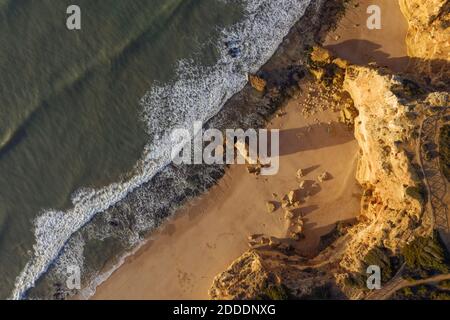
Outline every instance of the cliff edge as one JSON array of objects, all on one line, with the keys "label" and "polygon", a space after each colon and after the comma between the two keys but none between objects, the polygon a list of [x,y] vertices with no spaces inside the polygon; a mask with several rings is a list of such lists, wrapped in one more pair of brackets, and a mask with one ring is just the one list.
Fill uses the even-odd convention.
[{"label": "cliff edge", "polygon": [[[356,66],[334,57],[324,49],[316,48],[312,53],[311,73],[325,86],[335,86],[337,90],[350,96],[353,103],[341,110],[343,121],[354,127],[354,135],[360,147],[356,177],[363,190],[360,213],[356,224],[333,230],[329,241],[320,254],[311,259],[296,254],[292,249],[275,245],[251,249],[215,278],[209,293],[212,299],[265,299],[349,298],[353,299],[374,298],[385,298],[421,279],[431,279],[437,275],[445,278],[450,271],[449,257],[444,248],[444,244],[435,230],[445,231],[445,224],[438,219],[446,219],[448,229],[448,195],[445,190],[447,182],[439,170],[439,150],[436,150],[438,131],[449,120],[450,90],[450,0],[399,0],[402,11],[408,21],[409,27],[407,38],[408,54],[411,59],[409,72],[405,74],[395,74],[388,69],[375,66]],[[383,284],[392,284],[375,297],[366,287],[367,266],[378,265],[382,268]]]}]

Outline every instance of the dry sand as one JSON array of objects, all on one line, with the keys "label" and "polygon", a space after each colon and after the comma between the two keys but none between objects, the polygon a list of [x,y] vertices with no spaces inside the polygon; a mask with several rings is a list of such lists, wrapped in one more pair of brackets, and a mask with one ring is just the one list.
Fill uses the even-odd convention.
[{"label": "dry sand", "polygon": [[[335,31],[328,34],[325,44],[325,47],[329,49],[339,56],[355,64],[365,65],[371,62],[375,62],[380,66],[386,66],[396,72],[401,72],[406,70],[409,60],[405,41],[408,25],[401,12],[398,0],[366,0],[362,1],[355,1],[358,5],[351,10],[348,10],[346,14]],[[381,29],[370,30],[366,27],[368,15],[367,10],[370,5],[378,5],[381,9]]]},{"label": "dry sand", "polygon": [[[204,196],[191,202],[149,239],[148,243],[124,263],[108,280],[98,287],[94,299],[208,299],[207,293],[214,277],[226,269],[230,263],[248,249],[247,238],[249,234],[262,233],[284,238],[288,230],[281,210],[268,214],[264,202],[273,199],[272,192],[281,196],[298,187],[298,181],[294,175],[299,168],[309,168],[306,180],[317,180],[317,176],[326,169],[334,178],[320,184],[320,190],[302,205],[302,213],[305,217],[305,239],[298,242],[297,248],[303,253],[311,255],[316,252],[320,236],[328,232],[336,221],[348,219],[356,216],[359,211],[360,190],[354,178],[358,148],[351,132],[337,122],[337,114],[327,110],[305,120],[301,112],[304,95],[298,100],[291,100],[284,110],[285,115],[274,119],[269,128],[280,128],[280,171],[276,176],[256,177],[248,173],[244,166],[231,166],[224,178]],[[380,58],[380,64],[386,64],[385,55],[371,55],[374,50],[360,44],[367,41],[373,43],[390,57],[400,58],[407,54],[403,42],[406,32],[406,26],[396,1],[392,0],[359,1],[359,7],[349,11],[337,30],[331,34],[326,43],[332,50],[353,62],[366,62]],[[384,22],[382,30],[368,31],[365,25],[366,11],[368,4],[380,4]]]}]

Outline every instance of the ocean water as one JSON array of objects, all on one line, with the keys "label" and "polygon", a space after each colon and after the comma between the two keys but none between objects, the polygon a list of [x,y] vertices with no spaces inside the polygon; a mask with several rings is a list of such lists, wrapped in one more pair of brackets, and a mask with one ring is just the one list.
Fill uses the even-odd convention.
[{"label": "ocean water", "polygon": [[[189,127],[193,121],[206,121],[217,116],[223,104],[246,85],[248,72],[255,72],[273,53],[291,27],[303,14],[309,0],[132,0],[88,0],[76,1],[54,0],[2,0],[0,4],[0,116],[0,298],[62,298],[73,292],[64,287],[68,265],[76,265],[81,269],[83,288],[81,294],[86,298],[123,260],[123,256],[139,246],[149,232],[174,211],[185,198],[208,188],[223,171],[221,167],[175,167],[170,164],[170,128]],[[78,4],[82,11],[82,31],[68,31],[65,27],[66,9],[69,4]]]}]

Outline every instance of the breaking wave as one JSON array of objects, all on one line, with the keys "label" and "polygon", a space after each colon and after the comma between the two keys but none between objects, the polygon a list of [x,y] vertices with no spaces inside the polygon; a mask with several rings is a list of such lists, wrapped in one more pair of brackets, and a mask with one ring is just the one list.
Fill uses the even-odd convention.
[{"label": "breaking wave", "polygon": [[[103,212],[125,198],[128,194],[148,181],[170,163],[170,130],[177,127],[189,128],[194,121],[200,121],[204,123],[218,113],[228,99],[241,90],[247,84],[247,74],[255,72],[272,56],[284,37],[305,12],[310,0],[242,0],[245,11],[245,17],[242,22],[223,30],[217,45],[220,54],[217,63],[210,67],[200,67],[192,61],[180,61],[177,71],[177,80],[171,83],[155,86],[142,98],[141,103],[143,110],[142,116],[147,126],[149,141],[145,148],[141,159],[135,166],[134,175],[126,180],[98,189],[81,189],[72,195],[72,208],[65,211],[46,210],[34,221],[36,242],[33,248],[32,257],[16,280],[14,289],[11,295],[12,299],[21,299],[29,289],[33,287],[37,279],[47,271],[49,267],[61,253],[64,247],[72,242],[71,236],[90,221],[98,213]],[[78,246],[78,256],[83,246]]]}]

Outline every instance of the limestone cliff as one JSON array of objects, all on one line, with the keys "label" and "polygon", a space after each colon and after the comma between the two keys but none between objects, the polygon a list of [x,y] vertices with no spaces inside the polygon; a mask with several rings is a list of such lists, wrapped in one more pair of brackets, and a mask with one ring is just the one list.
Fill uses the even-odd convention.
[{"label": "limestone cliff", "polygon": [[409,24],[409,28],[406,40],[409,56],[417,59],[413,67],[427,74],[433,80],[443,79],[448,81],[450,77],[450,68],[448,63],[450,60],[450,0],[399,0],[401,9]]},{"label": "limestone cliff", "polygon": [[217,276],[214,280],[211,288],[209,294],[212,299],[225,300],[244,300],[265,299],[276,300],[293,298],[298,299],[339,298],[339,290],[335,283],[332,275],[328,272],[319,268],[308,268],[304,263],[305,259],[298,256],[267,248],[262,250],[258,249],[253,249],[248,251],[235,261],[232,264],[227,270]]},{"label": "limestone cliff", "polygon": [[359,116],[355,120],[355,135],[360,147],[360,155],[356,177],[365,190],[362,201],[361,216],[363,221],[350,231],[352,238],[348,245],[341,264],[345,269],[360,272],[365,255],[372,249],[376,247],[388,249],[395,253],[416,236],[430,235],[432,228],[432,218],[424,208],[425,198],[421,191],[423,187],[410,159],[415,157],[417,132],[421,117],[416,117],[420,103],[408,87],[412,84],[408,80],[373,68],[352,66],[348,68],[344,84],[344,88],[350,93],[359,112]]}]

